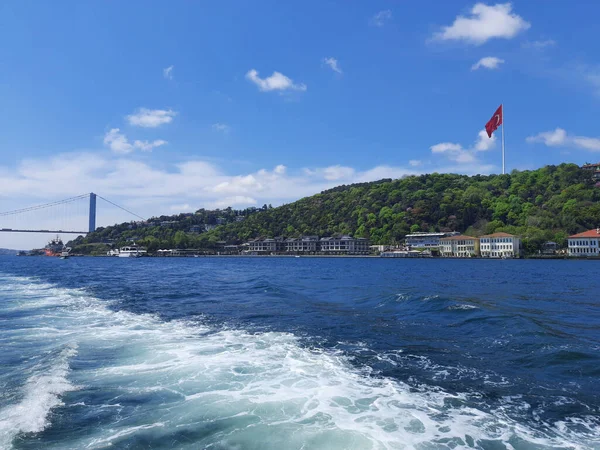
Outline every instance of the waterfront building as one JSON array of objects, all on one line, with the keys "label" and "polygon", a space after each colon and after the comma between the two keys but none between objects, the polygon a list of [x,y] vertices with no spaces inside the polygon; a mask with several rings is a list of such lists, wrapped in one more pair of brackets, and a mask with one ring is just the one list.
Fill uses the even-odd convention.
[{"label": "waterfront building", "polygon": [[520,237],[510,234],[502,232],[487,235],[480,237],[480,253],[482,257],[498,258],[517,257],[521,257],[521,241]]},{"label": "waterfront building", "polygon": [[600,228],[591,230],[573,235],[568,238],[568,256],[600,256]]},{"label": "waterfront building", "polygon": [[325,254],[360,254],[369,255],[369,240],[365,238],[355,238],[345,235],[338,237],[325,237],[320,239],[320,251]]},{"label": "waterfront building", "polygon": [[409,234],[405,236],[406,241],[406,245],[411,248],[438,248],[440,243],[440,239],[444,237],[459,235],[461,233],[455,232],[421,232]]},{"label": "waterfront building", "polygon": [[282,252],[285,250],[285,243],[282,237],[277,237],[275,238],[259,238],[249,242],[249,252],[257,254],[268,254]]},{"label": "waterfront building", "polygon": [[369,240],[365,238],[353,238],[349,236],[331,237],[320,238],[317,236],[304,236],[300,238],[290,238],[285,240],[281,237],[264,239],[260,238],[247,242],[247,253],[256,254],[288,253],[295,254],[299,253],[308,254],[314,254],[319,253],[331,255],[333,254],[366,255],[370,254]]},{"label": "waterfront building", "polygon": [[468,257],[479,256],[480,252],[480,241],[478,238],[464,235],[458,235],[456,236],[450,236],[441,238],[439,242],[439,247],[440,255],[444,257]]},{"label": "waterfront building", "polygon": [[543,244],[542,247],[541,253],[547,255],[553,255],[557,253],[558,249],[558,245],[556,242],[548,241]]},{"label": "waterfront building", "polygon": [[303,253],[307,254],[316,253],[319,247],[319,240],[318,236],[304,236],[300,238],[290,238],[285,241],[286,247],[286,251],[289,253]]}]

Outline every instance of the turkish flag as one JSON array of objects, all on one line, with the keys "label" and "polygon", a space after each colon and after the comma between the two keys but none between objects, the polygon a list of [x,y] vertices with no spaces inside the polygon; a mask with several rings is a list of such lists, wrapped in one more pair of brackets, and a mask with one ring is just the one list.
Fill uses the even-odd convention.
[{"label": "turkish flag", "polygon": [[503,110],[502,105],[499,106],[490,120],[486,123],[485,128],[489,138],[491,138],[493,133],[503,122]]}]

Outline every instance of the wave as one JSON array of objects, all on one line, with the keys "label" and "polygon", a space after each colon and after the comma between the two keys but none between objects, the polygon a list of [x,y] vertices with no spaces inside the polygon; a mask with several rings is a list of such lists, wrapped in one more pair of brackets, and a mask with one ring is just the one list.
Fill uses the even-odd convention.
[{"label": "wave", "polygon": [[[69,424],[53,423],[54,428],[66,427],[87,432],[70,432],[70,428],[62,429],[60,448],[103,448],[110,445],[122,447],[151,442],[154,448],[291,448],[404,449],[489,448],[584,449],[595,443],[600,445],[600,435],[589,417],[581,416],[533,427],[525,421],[516,421],[507,411],[526,407],[515,399],[498,408],[490,409],[472,402],[473,393],[449,393],[436,386],[424,384],[408,384],[396,379],[375,376],[370,366],[356,367],[344,352],[303,346],[295,334],[278,332],[254,332],[242,329],[209,327],[202,323],[178,320],[166,322],[155,316],[113,310],[107,302],[88,296],[85,292],[52,286],[37,290],[36,280],[11,280],[12,307],[26,310],[34,303],[48,314],[38,313],[31,319],[36,328],[19,330],[30,337],[33,353],[36,343],[51,340],[63,348],[49,370],[33,374],[21,388],[22,401],[4,407],[0,415],[0,447],[24,433],[40,433],[51,424],[50,411],[62,405],[66,392],[80,413],[70,417]],[[86,418],[95,415],[103,417],[92,428]]]},{"label": "wave", "polygon": [[49,424],[49,414],[52,409],[63,404],[60,398],[63,394],[77,388],[67,379],[69,372],[69,360],[78,353],[76,346],[67,346],[54,360],[52,364],[48,369],[34,375],[29,378],[22,389],[22,398],[19,403],[0,409],[0,448],[8,448],[14,437],[22,433],[37,433],[45,429]]}]

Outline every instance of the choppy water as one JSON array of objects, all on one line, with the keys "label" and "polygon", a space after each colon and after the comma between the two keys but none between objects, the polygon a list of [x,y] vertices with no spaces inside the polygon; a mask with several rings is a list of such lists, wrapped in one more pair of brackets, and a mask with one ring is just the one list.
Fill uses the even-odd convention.
[{"label": "choppy water", "polygon": [[600,264],[583,261],[495,261],[275,258],[120,259],[94,258],[69,259],[0,257],[0,449],[206,448],[213,449],[585,449],[600,448]]}]

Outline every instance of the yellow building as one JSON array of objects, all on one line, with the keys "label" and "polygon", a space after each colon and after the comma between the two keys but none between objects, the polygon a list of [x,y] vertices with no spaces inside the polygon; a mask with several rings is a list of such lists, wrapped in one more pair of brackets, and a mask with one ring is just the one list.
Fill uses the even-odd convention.
[{"label": "yellow building", "polygon": [[453,236],[441,238],[439,247],[440,255],[444,257],[468,257],[479,256],[480,252],[480,242],[478,238],[469,236],[460,235],[456,236]]}]

